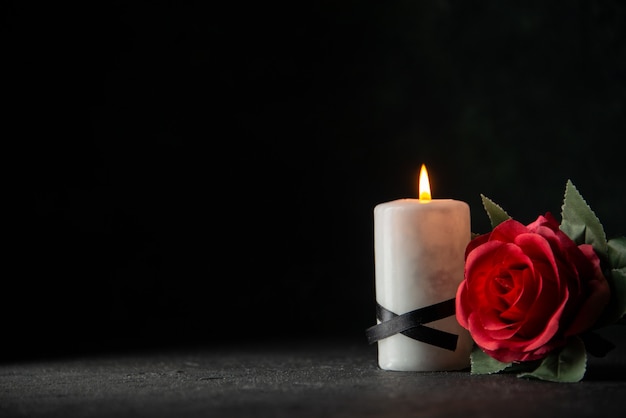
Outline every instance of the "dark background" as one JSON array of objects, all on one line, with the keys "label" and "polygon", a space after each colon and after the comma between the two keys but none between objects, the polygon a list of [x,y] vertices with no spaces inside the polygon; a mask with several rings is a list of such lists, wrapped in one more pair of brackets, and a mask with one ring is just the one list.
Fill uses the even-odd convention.
[{"label": "dark background", "polygon": [[526,223],[547,210],[559,215],[566,180],[571,179],[602,221],[609,237],[626,234],[626,160],[622,145],[626,136],[626,2],[614,0],[506,3],[494,1],[429,1],[207,2],[139,1],[27,4],[15,1],[3,6],[2,39],[6,165],[6,198],[7,251],[1,294],[2,348],[10,357],[109,349],[281,338],[364,337],[364,329],[374,323],[373,207],[380,202],[417,195],[416,175],[421,163],[428,164],[434,198],[452,198],[469,202],[474,232],[488,232],[489,224],[480,202],[481,192],[503,206],[512,216]]}]

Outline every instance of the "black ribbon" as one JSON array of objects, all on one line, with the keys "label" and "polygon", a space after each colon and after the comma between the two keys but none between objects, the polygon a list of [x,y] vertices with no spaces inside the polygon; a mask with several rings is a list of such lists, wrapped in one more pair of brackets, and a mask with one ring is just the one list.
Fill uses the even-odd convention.
[{"label": "black ribbon", "polygon": [[416,340],[432,345],[452,351],[456,350],[458,336],[454,334],[424,326],[423,324],[454,315],[455,313],[455,299],[453,298],[445,301],[398,315],[386,309],[377,303],[376,306],[376,315],[380,323],[371,327],[366,330],[366,334],[369,344],[399,333]]}]

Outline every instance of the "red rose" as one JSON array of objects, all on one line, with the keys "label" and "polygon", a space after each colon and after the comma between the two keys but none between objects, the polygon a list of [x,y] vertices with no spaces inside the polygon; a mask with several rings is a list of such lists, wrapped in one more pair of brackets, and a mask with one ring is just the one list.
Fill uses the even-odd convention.
[{"label": "red rose", "polygon": [[465,278],[458,288],[456,302],[456,315],[460,324],[469,331],[477,345],[492,357],[502,362],[528,361],[543,358],[551,351],[564,345],[567,337],[581,333],[593,326],[609,300],[610,292],[608,284],[601,271],[599,259],[590,245],[577,246],[559,227],[558,222],[548,213],[526,226],[510,218],[493,229],[491,233],[480,236],[470,242],[466,251]]}]

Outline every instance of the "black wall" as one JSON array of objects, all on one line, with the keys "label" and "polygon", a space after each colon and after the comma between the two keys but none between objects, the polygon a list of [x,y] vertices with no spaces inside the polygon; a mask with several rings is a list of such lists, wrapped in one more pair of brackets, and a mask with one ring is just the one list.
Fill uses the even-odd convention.
[{"label": "black wall", "polygon": [[4,133],[10,170],[5,182],[18,193],[4,202],[15,213],[5,219],[11,230],[0,312],[4,323],[3,347],[13,356],[127,347],[248,340],[252,338],[345,336],[365,340],[363,330],[374,323],[372,208],[380,202],[416,195],[416,175],[421,162],[429,167],[434,197],[462,199],[471,205],[474,232],[488,232],[489,224],[480,203],[481,192],[502,205],[511,215],[526,223],[547,210],[559,215],[565,183],[571,178],[605,225],[608,236],[626,235],[626,166],[621,144],[626,136],[626,4],[621,0],[553,2],[443,1],[348,1],[231,3],[151,1],[29,5],[14,1],[3,7],[2,35],[7,109]]}]

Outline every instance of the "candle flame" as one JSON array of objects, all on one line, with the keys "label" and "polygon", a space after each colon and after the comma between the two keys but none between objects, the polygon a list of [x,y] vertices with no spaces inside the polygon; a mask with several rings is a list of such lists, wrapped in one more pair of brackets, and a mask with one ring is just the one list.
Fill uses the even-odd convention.
[{"label": "candle flame", "polygon": [[423,163],[420,170],[419,179],[419,200],[430,201],[431,199],[431,193],[428,175],[426,168]]}]

